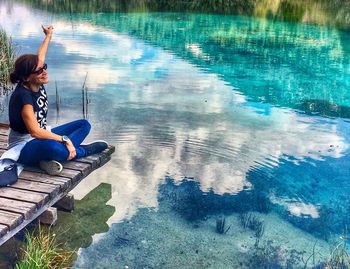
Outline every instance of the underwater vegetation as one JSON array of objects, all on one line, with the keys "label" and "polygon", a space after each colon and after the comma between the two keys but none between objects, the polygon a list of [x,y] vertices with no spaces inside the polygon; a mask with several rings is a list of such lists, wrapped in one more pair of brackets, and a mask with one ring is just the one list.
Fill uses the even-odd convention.
[{"label": "underwater vegetation", "polygon": [[231,225],[226,228],[225,219],[224,217],[221,217],[216,220],[216,232],[220,234],[225,234],[230,230],[231,226]]},{"label": "underwater vegetation", "polygon": [[240,214],[240,222],[243,228],[245,229],[249,229],[253,231],[256,238],[256,243],[254,244],[258,245],[260,240],[263,235],[265,231],[265,228],[264,221],[259,218],[259,217],[252,213],[242,213],[244,214]]},{"label": "underwater vegetation", "polygon": [[311,269],[346,269],[350,268],[350,254],[347,248],[347,242],[348,238],[345,236],[340,236],[338,240],[330,251],[329,257],[324,257],[324,260],[320,260],[315,250],[316,243],[313,245],[312,255],[306,255],[306,251],[298,251],[294,249],[288,249],[275,243],[271,240],[266,240],[259,245],[255,244],[253,248],[249,253],[249,267],[253,268],[276,269],[313,268]]},{"label": "underwater vegetation", "polygon": [[345,235],[339,237],[339,242],[336,243],[331,253],[330,259],[325,263],[325,267],[327,266],[328,268],[333,269],[346,269],[350,268],[350,253],[348,252],[347,245],[347,241],[349,238]]}]

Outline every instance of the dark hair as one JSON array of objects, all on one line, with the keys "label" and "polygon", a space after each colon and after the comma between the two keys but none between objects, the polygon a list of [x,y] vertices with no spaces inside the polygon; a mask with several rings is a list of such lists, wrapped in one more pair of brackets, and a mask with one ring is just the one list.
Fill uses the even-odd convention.
[{"label": "dark hair", "polygon": [[15,60],[14,70],[10,75],[10,79],[11,83],[16,84],[14,83],[24,82],[27,77],[35,70],[38,64],[38,56],[33,54],[24,54],[17,58],[16,62]]}]

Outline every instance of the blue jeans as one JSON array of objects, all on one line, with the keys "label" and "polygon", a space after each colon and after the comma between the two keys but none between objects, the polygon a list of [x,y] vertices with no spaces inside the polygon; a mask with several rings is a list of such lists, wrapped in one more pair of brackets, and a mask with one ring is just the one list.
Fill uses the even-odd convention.
[{"label": "blue jeans", "polygon": [[[67,147],[64,143],[58,142],[52,139],[33,139],[27,143],[22,150],[19,158],[18,162],[23,164],[33,166],[37,166],[40,161],[47,160],[55,160],[61,162],[67,161],[69,154]],[[55,127],[51,131],[58,135],[65,135],[69,137],[76,149],[76,158],[80,158],[86,156],[85,148],[80,147],[80,145],[89,133],[91,126],[87,120],[81,119]]]}]

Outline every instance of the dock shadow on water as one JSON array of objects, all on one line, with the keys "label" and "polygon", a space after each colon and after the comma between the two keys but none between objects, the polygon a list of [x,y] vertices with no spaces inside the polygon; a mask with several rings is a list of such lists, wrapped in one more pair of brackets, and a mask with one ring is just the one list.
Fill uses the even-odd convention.
[{"label": "dock shadow on water", "polygon": [[[106,205],[107,201],[111,199],[111,185],[104,183],[102,183],[81,200],[75,200],[75,209],[72,213],[59,211],[58,217],[60,224],[56,227],[51,228],[58,236],[58,240],[65,244],[67,248],[72,250],[81,247],[88,247],[92,242],[92,236],[96,234],[107,232],[109,228],[106,222],[115,211],[115,208],[109,205]],[[62,238],[58,235],[62,234]]]},{"label": "dock shadow on water", "polygon": [[[238,195],[218,195],[210,191],[205,193],[200,190],[200,186],[197,182],[185,180],[178,185],[174,183],[171,178],[167,178],[165,183],[159,187],[158,209],[141,209],[128,221],[113,224],[107,233],[98,237],[89,247],[80,250],[79,255],[74,267],[79,268],[139,268],[312,268],[322,265],[329,255],[329,243],[315,237],[283,220],[272,211],[273,206],[266,198],[251,191],[243,192]],[[218,219],[224,232],[220,233],[217,229]],[[285,238],[287,233],[292,236]],[[262,265],[266,267],[256,267]]]}]

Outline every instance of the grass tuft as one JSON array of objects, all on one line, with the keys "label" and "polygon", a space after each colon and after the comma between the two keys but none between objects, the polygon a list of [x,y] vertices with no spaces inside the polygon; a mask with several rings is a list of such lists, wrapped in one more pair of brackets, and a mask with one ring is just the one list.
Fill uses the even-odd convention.
[{"label": "grass tuft", "polygon": [[57,242],[55,234],[48,229],[44,229],[39,226],[37,230],[32,233],[26,233],[26,245],[23,250],[23,256],[21,260],[16,264],[16,269],[56,269],[71,268],[71,263],[73,252],[63,250]]},{"label": "grass tuft", "polygon": [[14,46],[12,42],[12,38],[7,35],[5,31],[5,30],[0,27],[0,89],[2,94],[7,93],[13,89],[13,87],[9,81],[10,75],[14,66],[15,58],[15,50]]}]

